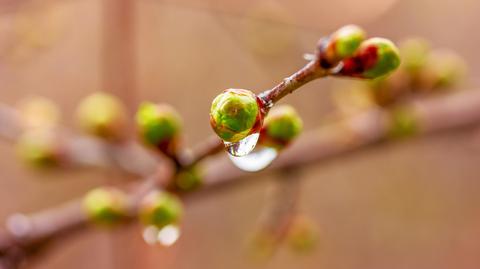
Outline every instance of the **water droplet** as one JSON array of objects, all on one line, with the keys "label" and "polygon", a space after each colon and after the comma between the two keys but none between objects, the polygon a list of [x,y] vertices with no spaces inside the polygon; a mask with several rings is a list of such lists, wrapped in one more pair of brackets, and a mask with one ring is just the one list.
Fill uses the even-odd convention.
[{"label": "water droplet", "polygon": [[175,225],[168,225],[161,229],[154,226],[150,226],[145,228],[143,232],[143,238],[146,243],[153,246],[159,244],[167,247],[172,245],[179,239],[180,235],[180,228]]},{"label": "water droplet", "polygon": [[259,133],[255,133],[246,137],[238,142],[233,143],[224,141],[225,146],[228,153],[233,156],[240,157],[244,156],[252,152],[256,145],[258,141],[259,137]]},{"label": "water droplet", "polygon": [[316,59],[317,56],[315,54],[309,53],[304,53],[303,56],[304,59],[308,61],[312,61]]},{"label": "water droplet", "polygon": [[268,147],[262,147],[255,150],[249,154],[245,156],[241,157],[229,156],[235,166],[245,171],[252,172],[260,171],[270,165],[274,159],[278,156],[278,152],[276,149]]},{"label": "water droplet", "polygon": [[178,239],[180,236],[180,229],[178,226],[174,225],[168,225],[161,229],[158,234],[157,238],[159,243],[164,246],[170,246],[174,244]]},{"label": "water droplet", "polygon": [[154,245],[157,243],[157,239],[159,232],[158,228],[157,228],[154,226],[148,226],[150,227],[146,227],[143,232],[143,238],[146,243],[150,245]]}]

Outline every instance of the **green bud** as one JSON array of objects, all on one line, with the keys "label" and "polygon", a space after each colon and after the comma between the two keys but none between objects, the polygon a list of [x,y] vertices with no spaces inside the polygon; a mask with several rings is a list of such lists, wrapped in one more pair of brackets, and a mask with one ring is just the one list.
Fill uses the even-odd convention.
[{"label": "green bud", "polygon": [[313,221],[303,216],[293,218],[291,225],[287,234],[287,242],[291,249],[298,253],[308,253],[312,251],[316,247],[318,243],[318,234],[317,229]]},{"label": "green bud", "polygon": [[261,143],[267,146],[272,146],[277,148],[281,148],[290,142],[298,136],[301,132],[303,128],[303,123],[300,117],[292,106],[286,105],[282,105],[273,107],[268,115],[265,119],[262,132],[262,138]]},{"label": "green bud", "polygon": [[180,171],[176,176],[175,181],[175,187],[180,190],[185,191],[189,191],[194,190],[200,187],[203,183],[203,178],[201,174],[201,173],[197,167],[193,167],[188,169]]},{"label": "green bud", "polygon": [[86,194],[83,200],[83,207],[84,211],[92,222],[102,225],[112,225],[117,223],[127,216],[127,197],[123,192],[117,189],[108,187],[101,187],[92,190]]},{"label": "green bud", "polygon": [[343,59],[352,56],[360,45],[365,39],[366,35],[365,31],[361,28],[355,25],[348,25],[341,28],[335,32],[332,36],[332,40],[334,43],[336,54],[339,59]]},{"label": "green bud", "polygon": [[370,38],[362,43],[353,57],[343,60],[343,66],[339,73],[343,75],[348,76],[372,79],[385,75],[397,69],[400,64],[400,59],[399,52],[395,45],[390,40],[382,38]]},{"label": "green bud", "polygon": [[156,104],[145,102],[139,108],[136,115],[136,121],[138,130],[141,138],[145,144],[158,148],[164,152],[171,154],[176,152],[177,141],[181,130],[181,119],[177,112],[170,106],[166,104]]},{"label": "green bud", "polygon": [[390,113],[390,125],[388,133],[390,137],[395,138],[404,138],[412,136],[418,133],[419,129],[418,123],[417,119],[414,114],[410,109],[403,107],[397,107],[392,109]]},{"label": "green bud", "polygon": [[210,122],[213,129],[218,136],[225,141],[230,142],[237,142],[254,132],[261,126],[262,120],[261,110],[257,101],[257,97],[251,91],[240,89],[228,89],[214,99],[210,112]]},{"label": "green bud", "polygon": [[438,88],[446,88],[451,87],[460,82],[464,78],[466,71],[466,65],[463,59],[459,55],[452,51],[448,50],[434,50],[430,55],[428,62],[428,66],[426,69],[426,73],[432,77],[433,87]]},{"label": "green bud", "polygon": [[400,50],[402,58],[402,63],[405,70],[411,74],[416,74],[423,68],[424,68],[428,58],[430,47],[427,41],[422,39],[417,39],[419,38],[413,39],[414,38],[403,41],[400,47]]},{"label": "green bud", "polygon": [[51,167],[60,165],[64,159],[65,153],[64,144],[54,129],[50,128],[42,129],[37,128],[29,130],[22,134],[17,142],[17,150],[20,157],[29,164],[35,167]]},{"label": "green bud", "polygon": [[180,220],[183,213],[183,204],[177,197],[172,194],[166,192],[160,191],[153,191],[144,197],[143,201],[142,201],[139,213],[140,218],[145,225],[151,225],[156,227],[160,229],[168,225],[173,224],[177,224]]},{"label": "green bud", "polygon": [[248,247],[249,253],[251,258],[256,261],[265,261],[272,257],[278,245],[278,241],[273,231],[265,229],[255,232],[250,240]]},{"label": "green bud", "polygon": [[101,92],[97,92],[85,98],[79,105],[77,111],[77,117],[81,127],[86,133],[106,139],[119,139],[123,136],[127,123],[127,114],[126,109],[118,98],[109,94]]},{"label": "green bud", "polygon": [[339,29],[330,36],[330,38],[322,40],[320,44],[320,57],[328,62],[332,66],[344,59],[353,55],[362,42],[366,37],[365,31],[361,28],[355,25],[348,25]]},{"label": "green bud", "polygon": [[376,52],[377,58],[375,62],[370,66],[367,65],[365,70],[363,73],[363,77],[368,78],[376,78],[387,74],[397,69],[400,64],[400,57],[399,52],[397,48],[394,43],[387,39],[381,38],[371,38],[364,42],[359,49],[359,53],[366,52],[372,48],[376,48]]}]

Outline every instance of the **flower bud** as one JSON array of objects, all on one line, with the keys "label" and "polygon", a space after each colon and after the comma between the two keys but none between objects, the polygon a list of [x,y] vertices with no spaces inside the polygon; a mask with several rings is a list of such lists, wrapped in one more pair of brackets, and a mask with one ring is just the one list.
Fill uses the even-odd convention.
[{"label": "flower bud", "polygon": [[463,59],[459,55],[452,51],[448,50],[434,50],[430,55],[427,61],[427,64],[422,74],[423,76],[423,82],[427,81],[430,85],[426,85],[426,87],[437,88],[447,88],[452,87],[460,82],[464,78],[466,71],[466,65]]},{"label": "flower bud", "polygon": [[418,133],[419,129],[418,122],[415,116],[413,111],[405,107],[396,107],[391,110],[390,115],[390,123],[388,133],[389,136],[393,138],[404,138],[412,136]]},{"label": "flower bud", "polygon": [[390,40],[382,38],[370,38],[362,43],[353,56],[344,60],[342,69],[340,70],[338,74],[346,76],[373,79],[387,74],[395,70],[400,64],[400,59],[399,52],[395,45]]},{"label": "flower bud", "polygon": [[60,117],[60,113],[55,103],[48,99],[43,97],[37,96],[32,96],[34,97],[29,97],[23,100],[16,106],[19,112],[20,118],[24,127],[27,128],[50,128],[55,126],[58,124]]},{"label": "flower bud", "polygon": [[403,42],[400,47],[400,50],[402,58],[402,65],[409,74],[416,76],[421,69],[424,68],[428,58],[430,47],[427,41],[422,39],[415,39],[411,38],[413,39],[408,39]]},{"label": "flower bud", "polygon": [[198,167],[195,166],[181,171],[176,175],[175,180],[175,188],[176,188],[183,191],[189,191],[194,190],[200,187],[203,183],[203,178],[200,171],[199,171]]},{"label": "flower bud", "polygon": [[291,225],[287,234],[287,242],[291,249],[299,253],[306,253],[310,252],[317,246],[318,242],[318,232],[316,227],[312,220],[303,216],[296,216],[292,221]]},{"label": "flower bud", "polygon": [[29,130],[22,134],[17,142],[17,148],[19,156],[29,164],[36,167],[51,167],[60,165],[65,159],[65,151],[64,144],[57,133],[53,128],[38,128]]},{"label": "flower bud", "polygon": [[126,109],[118,98],[109,94],[101,92],[97,92],[85,98],[79,105],[77,111],[77,116],[80,126],[86,133],[106,139],[121,139],[124,133],[127,123],[127,114]]},{"label": "flower bud", "polygon": [[112,225],[117,223],[127,216],[127,197],[123,192],[115,188],[107,187],[99,187],[88,192],[83,199],[83,207],[84,211],[92,222],[102,225]]},{"label": "flower bud", "polygon": [[183,213],[183,205],[181,201],[174,195],[166,192],[160,191],[154,191],[145,196],[141,204],[139,214],[140,218],[144,224],[150,226],[154,226],[160,229],[168,225],[178,223]]},{"label": "flower bud", "polygon": [[139,134],[144,143],[154,147],[169,155],[173,155],[176,151],[181,128],[181,119],[177,112],[170,106],[166,104],[156,104],[145,102],[139,108],[136,115],[136,121]]},{"label": "flower bud", "polygon": [[286,105],[281,105],[279,106],[273,107],[268,115],[265,119],[263,127],[261,134],[261,138],[260,143],[265,146],[277,148],[281,148],[285,146],[295,139],[301,132],[303,128],[303,123],[300,117],[292,106]]},{"label": "flower bud", "polygon": [[253,235],[249,242],[248,248],[250,256],[253,260],[258,261],[264,261],[271,258],[275,251],[278,246],[278,240],[272,230],[262,229],[263,230],[256,231]]},{"label": "flower bud", "polygon": [[348,25],[339,29],[335,32],[329,37],[320,41],[318,51],[322,66],[327,68],[334,67],[337,63],[346,58],[352,56],[360,45],[365,39],[366,35],[365,31],[361,28],[355,25]]},{"label": "flower bud", "polygon": [[261,127],[263,118],[260,105],[255,94],[250,91],[241,89],[228,89],[214,99],[210,112],[210,123],[213,129],[218,136],[225,141],[230,142],[237,142],[251,134],[259,131]]}]

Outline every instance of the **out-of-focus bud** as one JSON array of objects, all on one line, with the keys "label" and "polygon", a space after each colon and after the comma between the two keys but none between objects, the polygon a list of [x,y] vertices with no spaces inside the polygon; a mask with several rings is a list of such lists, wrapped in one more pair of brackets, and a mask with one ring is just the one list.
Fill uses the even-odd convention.
[{"label": "out-of-focus bud", "polygon": [[410,137],[418,133],[419,129],[417,118],[413,111],[408,108],[400,106],[393,108],[390,112],[390,117],[389,128],[388,133],[390,137],[395,138],[403,138]]},{"label": "out-of-focus bud", "polygon": [[366,35],[365,31],[361,28],[355,25],[348,25],[339,29],[328,37],[320,40],[318,46],[318,54],[322,67],[327,68],[333,67],[337,64],[344,59],[352,56],[360,45],[365,39]]},{"label": "out-of-focus bud", "polygon": [[182,123],[181,124],[181,119],[177,112],[170,105],[164,104],[157,104],[145,102],[139,108],[136,115],[136,121],[139,134],[144,143],[158,149],[169,156],[173,156],[177,151],[179,140]]},{"label": "out-of-focus bud", "polygon": [[200,171],[198,167],[195,166],[181,171],[176,175],[174,183],[175,183],[175,188],[176,188],[183,191],[191,191],[196,189],[200,187],[203,183],[203,176]]},{"label": "out-of-focus bud", "polygon": [[44,167],[52,167],[60,165],[62,162],[66,161],[65,145],[55,129],[51,128],[37,128],[29,130],[22,134],[17,142],[17,148],[19,156],[26,162],[32,166],[41,168]]},{"label": "out-of-focus bud", "polygon": [[110,187],[99,187],[88,192],[83,199],[83,207],[84,211],[92,222],[101,225],[111,225],[116,224],[125,218],[128,212],[128,204],[126,195],[121,190]]},{"label": "out-of-focus bud", "polygon": [[466,71],[466,65],[463,59],[459,55],[452,51],[448,50],[434,50],[428,58],[426,66],[422,74],[423,84],[424,88],[450,88],[454,86],[460,82],[464,78]]},{"label": "out-of-focus bud", "polygon": [[255,232],[249,242],[248,246],[248,250],[251,258],[256,261],[265,261],[272,257],[279,243],[274,232],[272,230],[262,229]]},{"label": "out-of-focus bud", "polygon": [[48,99],[43,97],[37,96],[32,96],[34,97],[29,97],[23,100],[16,106],[20,116],[22,123],[25,128],[51,128],[57,125],[59,121],[60,117],[60,113],[58,108],[55,103]]},{"label": "out-of-focus bud", "polygon": [[308,253],[312,251],[317,247],[318,241],[318,232],[314,222],[310,219],[304,216],[296,216],[292,221],[291,225],[287,234],[287,242],[292,250],[298,253]]},{"label": "out-of-focus bud", "polygon": [[398,49],[390,40],[376,37],[378,38],[371,38],[363,42],[352,57],[343,60],[343,66],[338,73],[339,75],[371,79],[383,76],[395,70],[400,64],[400,58]]},{"label": "out-of-focus bud", "polygon": [[223,140],[227,142],[237,142],[251,134],[259,131],[262,125],[263,119],[260,102],[257,99],[256,95],[250,91],[241,89],[228,89],[216,97],[213,101],[210,112],[210,122],[211,126],[217,135]]},{"label": "out-of-focus bud", "polygon": [[417,38],[406,39],[400,46],[400,50],[402,59],[402,66],[409,74],[413,76],[417,76],[420,70],[425,67],[428,57],[430,50],[430,45],[426,40]]},{"label": "out-of-focus bud", "polygon": [[160,191],[154,191],[145,196],[141,204],[139,212],[139,216],[143,223],[148,226],[154,226],[160,229],[168,225],[174,224],[178,224],[183,214],[183,205],[181,201],[174,195],[166,192]]},{"label": "out-of-focus bud", "polygon": [[301,132],[303,128],[303,123],[300,117],[292,106],[286,105],[282,105],[273,107],[268,115],[265,120],[261,134],[260,143],[264,146],[271,147],[279,149],[283,148],[296,138]]},{"label": "out-of-focus bud", "polygon": [[98,137],[115,140],[122,139],[125,134],[124,134],[127,123],[127,114],[126,109],[120,100],[116,96],[101,92],[96,92],[82,100],[77,109],[77,116],[80,126],[85,132]]}]

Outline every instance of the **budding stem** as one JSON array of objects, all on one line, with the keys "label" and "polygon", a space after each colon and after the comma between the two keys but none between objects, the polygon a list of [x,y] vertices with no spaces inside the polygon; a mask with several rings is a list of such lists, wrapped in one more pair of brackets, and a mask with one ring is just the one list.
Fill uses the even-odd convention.
[{"label": "budding stem", "polygon": [[[321,68],[318,57],[310,62],[301,69],[291,76],[286,78],[280,83],[273,88],[262,93],[258,96],[266,103],[264,104],[273,105],[285,96],[309,82],[320,77],[324,77],[328,75],[328,71],[322,68]],[[266,108],[268,111],[269,107]]]}]

